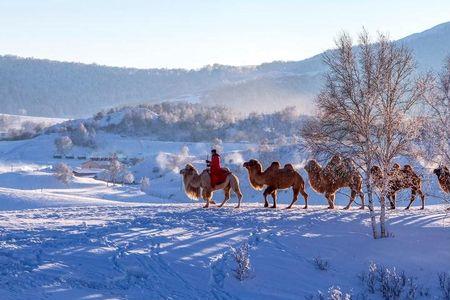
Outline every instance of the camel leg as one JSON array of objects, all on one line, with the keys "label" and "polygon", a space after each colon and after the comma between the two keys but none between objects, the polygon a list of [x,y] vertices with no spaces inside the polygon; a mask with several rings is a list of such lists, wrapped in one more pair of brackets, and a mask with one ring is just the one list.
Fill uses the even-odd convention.
[{"label": "camel leg", "polygon": [[240,208],[241,202],[243,196],[239,188],[239,186],[235,186],[233,189],[238,198],[238,203],[236,207],[234,208]]},{"label": "camel leg", "polygon": [[424,208],[425,196],[423,192],[421,191],[423,190],[418,190],[419,195],[421,198],[421,204],[422,202],[421,210],[425,209]]},{"label": "camel leg", "polygon": [[288,207],[285,208],[287,209],[291,209],[294,203],[298,200],[299,190],[298,188],[293,188],[293,199],[291,203]]},{"label": "camel leg", "polygon": [[416,190],[412,190],[411,192],[411,196],[409,205],[404,209],[407,210],[408,210],[411,206],[415,199],[416,195]]},{"label": "camel leg", "polygon": [[203,190],[202,193],[203,195],[202,196],[203,198],[206,202],[205,206],[202,208],[209,208],[210,202],[212,203],[214,201],[211,201],[212,194],[211,191],[209,191]]},{"label": "camel leg", "polygon": [[273,206],[272,204],[271,208],[277,208],[277,191],[275,188],[272,193],[271,194],[271,195],[273,199]]},{"label": "camel leg", "polygon": [[230,191],[231,187],[229,186],[228,186],[224,188],[224,199],[220,205],[217,207],[221,208],[230,198]]},{"label": "camel leg", "polygon": [[334,200],[335,196],[333,194],[329,193],[325,193],[325,196],[327,200],[329,205],[328,209],[334,209]]},{"label": "camel leg", "polygon": [[308,195],[303,188],[302,190],[301,188],[300,192],[302,195],[305,201],[305,207],[304,205],[303,209],[307,209],[308,207]]},{"label": "camel leg", "polygon": [[271,194],[272,194],[273,190],[274,190],[271,186],[267,187],[263,193],[264,199],[264,207],[268,207],[269,205],[268,201],[267,200],[267,196]]},{"label": "camel leg", "polygon": [[351,205],[354,201],[357,193],[354,189],[353,191],[352,189],[350,199],[348,204],[342,209],[347,210],[351,207]]},{"label": "camel leg", "polygon": [[360,209],[364,210],[365,206],[365,197],[363,192],[359,192],[359,195],[361,200],[361,204]]}]

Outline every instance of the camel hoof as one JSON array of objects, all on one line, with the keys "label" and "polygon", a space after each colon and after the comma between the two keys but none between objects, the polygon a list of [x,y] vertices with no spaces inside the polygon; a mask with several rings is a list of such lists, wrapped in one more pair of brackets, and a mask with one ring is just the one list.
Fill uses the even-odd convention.
[{"label": "camel hoof", "polygon": [[207,205],[203,206],[203,208],[209,208],[209,206],[205,206]]},{"label": "camel hoof", "polygon": [[333,209],[335,208],[330,206],[326,209]]},{"label": "camel hoof", "polygon": [[358,209],[363,210],[366,208],[363,206],[362,206]]},{"label": "camel hoof", "polygon": [[276,209],[277,207],[278,206],[272,205],[270,208]]},{"label": "camel hoof", "polygon": [[306,205],[302,208],[304,209],[308,209],[308,206]]},{"label": "camel hoof", "polygon": [[270,206],[268,204],[264,204],[265,209],[266,208]]},{"label": "camel hoof", "polygon": [[409,210],[409,207],[406,207],[405,210]]},{"label": "camel hoof", "polygon": [[291,209],[292,208],[291,204],[290,206],[286,207],[286,209]]},{"label": "camel hoof", "polygon": [[348,207],[344,207],[343,210],[348,210],[350,208]]},{"label": "camel hoof", "polygon": [[424,207],[423,207],[421,208],[420,209],[420,210],[424,210]]},{"label": "camel hoof", "polygon": [[239,209],[241,207],[239,205],[234,207],[235,209]]}]

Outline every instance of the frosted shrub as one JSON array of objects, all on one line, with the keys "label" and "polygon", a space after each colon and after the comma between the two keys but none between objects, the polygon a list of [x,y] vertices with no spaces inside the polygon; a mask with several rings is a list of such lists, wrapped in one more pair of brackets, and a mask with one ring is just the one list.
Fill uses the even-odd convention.
[{"label": "frosted shrub", "polygon": [[404,271],[399,271],[395,268],[389,268],[382,266],[378,266],[374,263],[371,263],[369,267],[369,271],[360,275],[360,278],[365,285],[369,293],[375,294],[376,292],[380,292],[383,299],[395,300],[396,299],[414,299],[420,296],[428,296],[428,290],[417,284],[415,278],[407,276]]},{"label": "frosted shrub", "polygon": [[232,253],[237,266],[235,270],[235,276],[238,280],[242,281],[248,278],[251,269],[249,253],[249,247],[248,243],[244,242],[240,247],[236,248],[232,248]]},{"label": "frosted shrub", "polygon": [[327,260],[323,259],[319,256],[318,256],[313,259],[314,264],[318,270],[327,271],[329,268],[329,262]]},{"label": "frosted shrub", "polygon": [[140,190],[145,193],[148,194],[149,194],[150,188],[150,181],[148,177],[143,177],[141,181]]},{"label": "frosted shrub", "polygon": [[59,163],[53,166],[54,176],[61,182],[65,184],[67,184],[72,180],[74,176],[72,171],[70,167],[67,165],[63,163]]},{"label": "frosted shrub", "polygon": [[135,179],[133,174],[129,171],[125,171],[123,175],[123,176],[122,180],[124,184],[133,184]]},{"label": "frosted shrub", "polygon": [[349,300],[351,299],[351,295],[347,293],[342,292],[339,286],[336,287],[332,286],[333,287],[330,287],[328,293],[329,295],[329,299],[334,300]]},{"label": "frosted shrub", "polygon": [[442,295],[444,300],[450,300],[450,277],[449,273],[443,272],[438,274],[439,281],[439,285],[441,289]]},{"label": "frosted shrub", "polygon": [[327,300],[325,299],[334,300],[350,300],[352,299],[352,295],[348,293],[343,292],[340,288],[339,286],[331,286],[328,290],[327,294],[319,290],[316,295],[312,295],[305,297],[306,299],[311,300]]}]

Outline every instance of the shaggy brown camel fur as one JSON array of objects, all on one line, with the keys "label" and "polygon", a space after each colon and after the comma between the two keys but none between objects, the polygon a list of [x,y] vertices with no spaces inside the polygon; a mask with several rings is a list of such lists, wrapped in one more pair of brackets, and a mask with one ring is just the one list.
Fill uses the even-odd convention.
[{"label": "shaggy brown camel fur", "polygon": [[361,199],[361,204],[360,209],[364,209],[364,194],[362,191],[362,178],[353,165],[349,160],[342,160],[340,156],[335,155],[327,165],[325,168],[322,168],[316,160],[311,160],[306,164],[305,169],[308,174],[311,187],[317,192],[325,195],[329,205],[328,209],[334,209],[334,202],[336,193],[340,188],[349,187],[351,191],[350,200],[346,207],[343,209],[349,209],[358,194]]},{"label": "shaggy brown camel fur", "polygon": [[421,209],[424,209],[425,196],[421,188],[421,178],[415,173],[413,169],[410,165],[405,165],[402,169],[398,164],[394,164],[391,170],[387,172],[388,177],[387,182],[384,182],[384,177],[381,168],[378,166],[373,166],[371,169],[371,174],[372,180],[377,188],[382,189],[384,184],[386,184],[387,192],[387,197],[390,203],[391,209],[396,209],[396,193],[403,189],[411,189],[411,196],[409,205],[404,209],[409,209],[414,201],[417,193],[421,197],[422,205]]},{"label": "shaggy brown camel fur", "polygon": [[434,169],[433,173],[438,177],[438,180],[440,185],[442,189],[445,193],[450,193],[450,170],[445,166],[439,166],[438,168]]},{"label": "shaggy brown camel fur", "polygon": [[186,195],[192,199],[197,199],[201,196],[206,202],[204,208],[208,208],[210,204],[214,204],[216,203],[212,200],[213,192],[219,190],[223,190],[225,195],[223,202],[218,206],[221,207],[230,199],[230,191],[233,190],[238,198],[238,204],[235,208],[239,208],[241,204],[242,194],[240,190],[239,183],[239,179],[235,175],[230,172],[223,183],[216,185],[213,189],[211,186],[211,181],[209,172],[205,169],[200,175],[198,172],[191,164],[187,164],[184,169],[180,170],[180,174],[183,176],[183,181]]},{"label": "shaggy brown camel fur", "polygon": [[305,200],[305,210],[308,206],[308,195],[305,191],[305,184],[303,179],[300,174],[296,171],[291,164],[287,164],[281,169],[279,162],[274,162],[263,172],[263,167],[260,162],[254,159],[252,159],[242,164],[248,171],[250,183],[255,190],[262,190],[266,185],[266,188],[263,193],[264,199],[264,207],[268,207],[269,205],[267,198],[268,195],[271,195],[273,199],[272,209],[277,207],[277,191],[280,189],[285,189],[292,188],[293,192],[293,199],[291,203],[287,208],[288,209],[292,208],[293,204],[297,201],[299,193],[301,193]]}]

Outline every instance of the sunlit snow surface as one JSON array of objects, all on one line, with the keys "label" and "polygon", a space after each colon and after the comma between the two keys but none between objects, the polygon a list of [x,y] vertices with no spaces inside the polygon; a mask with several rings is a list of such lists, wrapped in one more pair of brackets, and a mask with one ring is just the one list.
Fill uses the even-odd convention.
[{"label": "sunlit snow surface", "polygon": [[[54,178],[49,167],[60,160],[52,159],[54,135],[43,135],[31,140],[12,142],[0,142],[0,299],[258,299],[300,299],[335,286],[357,295],[365,290],[358,276],[372,261],[403,270],[430,291],[430,297],[440,297],[437,273],[450,270],[450,220],[440,199],[442,195],[430,170],[420,171],[426,177],[426,192],[438,197],[428,197],[425,211],[418,210],[419,202],[409,212],[402,209],[407,203],[409,192],[399,194],[399,210],[388,212],[388,228],[391,238],[376,241],[371,238],[368,212],[358,210],[356,205],[349,211],[340,210],[349,201],[345,193],[337,194],[338,210],[326,210],[325,199],[306,186],[312,204],[309,210],[302,210],[302,197],[292,211],[283,209],[291,200],[291,191],[281,192],[279,209],[263,209],[261,191],[255,191],[249,186],[246,172],[237,165],[231,166],[239,177],[244,196],[243,208],[235,211],[235,195],[224,208],[201,209],[202,202],[188,200],[182,189],[180,175],[172,171],[153,173],[159,153],[177,153],[186,144],[196,166],[200,169],[211,145],[207,143],[173,143],[98,134],[100,147],[96,150],[74,149],[77,154],[108,155],[112,151],[123,150],[123,155],[144,157],[144,162],[130,169],[137,175],[150,177],[150,190],[148,194],[141,192],[138,185],[114,186],[89,178],[77,178],[67,186]],[[251,270],[247,279],[241,282],[235,276],[236,265],[230,248],[249,243]],[[248,144],[224,144],[223,156],[232,155],[239,164],[253,155]],[[316,256],[330,262],[328,271],[318,270],[314,263]],[[63,160],[74,168],[81,163],[77,160]],[[295,158],[288,153],[280,159],[287,163]],[[293,162],[300,168],[306,155]],[[221,201],[223,193],[216,193],[215,199]],[[371,300],[380,297],[369,294]],[[306,181],[306,174],[300,169]]]}]

